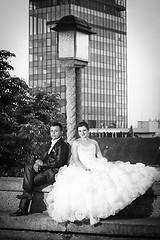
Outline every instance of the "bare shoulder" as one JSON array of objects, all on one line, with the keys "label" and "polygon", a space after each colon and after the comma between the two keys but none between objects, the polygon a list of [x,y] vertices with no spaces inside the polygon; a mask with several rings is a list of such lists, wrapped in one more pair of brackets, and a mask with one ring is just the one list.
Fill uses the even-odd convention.
[{"label": "bare shoulder", "polygon": [[72,146],[72,147],[76,147],[80,144],[79,143],[78,139],[77,139],[73,141]]},{"label": "bare shoulder", "polygon": [[96,140],[92,139],[89,140],[91,140],[93,144],[98,145],[98,142]]}]

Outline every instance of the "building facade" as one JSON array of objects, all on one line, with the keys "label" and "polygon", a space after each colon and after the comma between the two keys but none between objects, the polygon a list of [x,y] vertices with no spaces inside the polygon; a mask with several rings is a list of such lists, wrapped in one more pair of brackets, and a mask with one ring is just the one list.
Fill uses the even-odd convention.
[{"label": "building facade", "polygon": [[61,108],[61,112],[65,113],[66,109],[66,92],[65,69],[57,60],[57,43],[56,32],[51,30],[60,19],[66,15],[73,15],[82,19],[88,22],[92,29],[96,34],[90,36],[90,60],[87,67],[82,70],[82,118],[89,122],[90,127],[101,127],[101,126],[126,128],[128,124],[127,83],[127,34],[126,11],[126,0],[30,0],[29,9],[29,85],[33,88],[42,88],[49,92],[50,91],[57,93],[60,97]]},{"label": "building facade", "polygon": [[137,124],[137,128],[134,129],[134,134],[139,137],[160,137],[160,120],[150,120],[148,121],[138,121]]}]

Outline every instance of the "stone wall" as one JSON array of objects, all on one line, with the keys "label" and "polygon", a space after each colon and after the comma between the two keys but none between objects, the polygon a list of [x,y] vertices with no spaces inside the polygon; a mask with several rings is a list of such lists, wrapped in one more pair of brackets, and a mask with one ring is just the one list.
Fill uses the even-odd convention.
[{"label": "stone wall", "polygon": [[[104,156],[108,158],[109,162],[110,161],[120,160],[125,162],[128,161],[132,163],[142,162],[143,163],[147,165],[160,165],[160,150],[158,150],[160,146],[160,138],[145,138],[147,139],[141,138],[96,138],[94,137],[95,140],[97,140],[100,146],[102,152]],[[108,148],[105,147],[107,146]]]}]

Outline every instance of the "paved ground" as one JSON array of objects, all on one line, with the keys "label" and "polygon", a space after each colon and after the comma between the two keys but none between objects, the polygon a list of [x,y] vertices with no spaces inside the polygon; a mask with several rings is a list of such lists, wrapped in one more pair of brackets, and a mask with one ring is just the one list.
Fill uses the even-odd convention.
[{"label": "paved ground", "polygon": [[[58,234],[66,236],[71,240],[74,234],[79,237],[76,239],[84,239],[92,239],[91,237],[95,236],[93,239],[134,239],[160,239],[160,218],[118,218],[115,216],[102,221],[95,226],[90,226],[88,221],[79,222],[75,223],[65,223],[59,224],[54,221],[49,217],[47,213],[41,213],[31,214],[27,216],[15,217],[10,217],[8,212],[0,212],[0,239],[25,239],[26,234],[32,233],[34,235],[29,239],[36,239],[38,233],[41,234],[41,240],[45,239],[46,235],[43,233],[52,234],[52,238],[46,238],[49,239],[66,239],[68,238],[53,238],[53,235]],[[17,238],[12,238],[16,232]],[[23,238],[19,236],[23,234]],[[8,235],[11,238],[7,238]],[[86,236],[86,238],[83,237]]]}]

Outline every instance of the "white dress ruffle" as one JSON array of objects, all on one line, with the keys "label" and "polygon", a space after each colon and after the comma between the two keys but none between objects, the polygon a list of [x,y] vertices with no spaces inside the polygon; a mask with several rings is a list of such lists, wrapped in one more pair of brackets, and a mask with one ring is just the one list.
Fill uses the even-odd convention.
[{"label": "white dress ruffle", "polygon": [[52,219],[58,222],[62,222],[69,221],[73,222],[77,220],[81,221],[84,219],[89,219],[91,226],[99,222],[100,218],[106,218],[117,213],[128,205],[140,195],[142,195],[150,188],[154,181],[160,180],[160,174],[155,168],[147,166],[141,163],[134,164],[118,161],[114,163],[108,162],[106,158],[96,158],[95,155],[96,147],[92,143],[89,147],[80,145],[78,147],[78,152],[79,158],[83,164],[92,171],[88,172],[77,166],[74,163],[61,168],[56,176],[56,180],[51,191],[48,195],[46,202],[48,212]]}]

